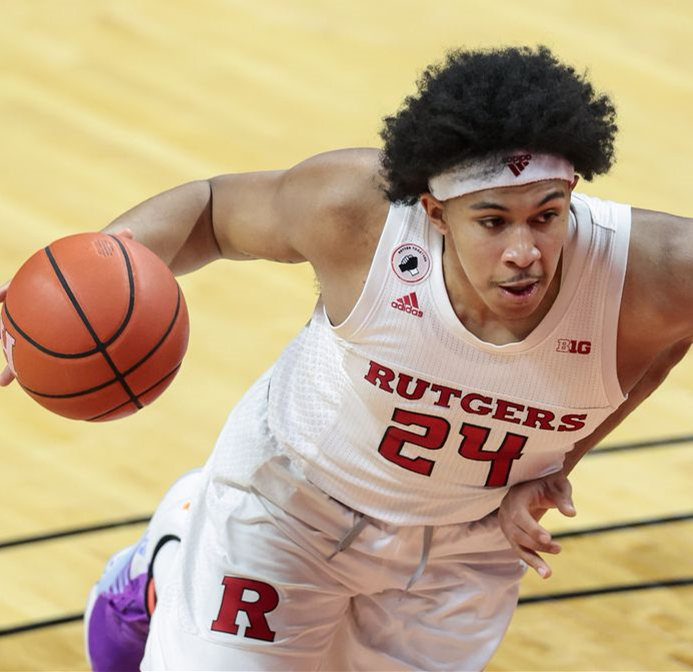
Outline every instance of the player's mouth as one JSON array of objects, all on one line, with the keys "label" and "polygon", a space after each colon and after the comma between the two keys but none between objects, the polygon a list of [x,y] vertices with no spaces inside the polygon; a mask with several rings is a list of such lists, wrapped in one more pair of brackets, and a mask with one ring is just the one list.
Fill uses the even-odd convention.
[{"label": "player's mouth", "polygon": [[498,288],[505,299],[517,303],[521,303],[530,301],[535,297],[539,290],[540,284],[540,280],[533,279],[515,283],[498,284]]}]

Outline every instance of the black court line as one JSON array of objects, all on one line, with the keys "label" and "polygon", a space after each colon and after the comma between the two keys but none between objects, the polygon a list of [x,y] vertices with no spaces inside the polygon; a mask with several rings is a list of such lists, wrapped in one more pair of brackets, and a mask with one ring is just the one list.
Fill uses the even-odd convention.
[{"label": "black court line", "polygon": [[35,630],[82,621],[85,614],[81,613],[75,613],[59,617],[40,621],[36,621],[6,628],[0,629],[0,637],[12,635]]},{"label": "black court line", "polygon": [[[82,527],[63,530],[38,535],[12,539],[0,543],[0,550],[7,548],[85,534],[123,527],[139,525],[148,523],[151,518],[151,514]],[[693,519],[693,512],[681,514],[640,520],[566,531],[553,534],[553,539],[558,539],[600,534],[609,532],[649,526],[653,526],[688,521]]]},{"label": "black court line", "polygon": [[[523,597],[519,599],[519,606],[538,603],[582,598],[608,594],[632,592],[645,590],[684,587],[693,585],[693,577],[684,577],[684,578],[652,582],[614,586],[609,586],[600,588]],[[0,629],[0,637],[12,635],[82,621],[84,613],[75,613],[51,619],[32,622]]]},{"label": "black court line", "polygon": [[591,450],[586,456],[591,456],[621,451],[647,448],[662,447],[686,443],[693,442],[693,435],[685,435],[683,436],[655,439],[639,442],[632,442],[620,444],[613,444]]},{"label": "black court line", "polygon": [[668,588],[689,586],[693,585],[693,577],[685,577],[677,579],[613,586],[577,591],[572,591],[541,595],[523,597],[519,599],[518,604],[520,605],[580,598],[609,594],[632,592],[646,590]]},{"label": "black court line", "polygon": [[693,519],[693,512],[688,513],[656,518],[644,519],[630,522],[618,523],[603,526],[599,526],[588,528],[583,528],[552,534],[553,539],[567,538],[581,536],[598,534],[608,532],[648,526],[659,525],[687,521]]},{"label": "black court line", "polygon": [[[152,514],[149,515],[115,521],[84,527],[71,529],[0,542],[0,549],[26,544],[105,530],[114,528],[140,524],[148,522]],[[673,522],[690,519],[691,514],[684,514],[680,516],[676,516],[638,521],[582,530],[578,530],[556,534],[553,538],[576,536],[629,528]],[[650,441],[614,445],[590,451],[587,456],[626,450],[679,444],[693,442],[693,435],[679,436]]]},{"label": "black court line", "polygon": [[18,546],[22,545],[89,533],[116,528],[148,523],[152,514],[129,518],[88,526],[57,531],[40,535],[18,538],[7,541],[0,542],[0,549]]},{"label": "black court line", "polygon": [[[8,540],[0,543],[0,549],[72,536],[146,523],[150,520],[152,514],[117,520],[99,524]],[[674,516],[648,519],[597,527],[580,529],[554,534],[554,539],[574,537],[633,528],[679,522],[689,520],[693,517],[692,512]],[[593,451],[587,454],[592,455],[623,450],[679,444],[693,441],[693,436],[682,436],[653,441],[615,445]]]}]

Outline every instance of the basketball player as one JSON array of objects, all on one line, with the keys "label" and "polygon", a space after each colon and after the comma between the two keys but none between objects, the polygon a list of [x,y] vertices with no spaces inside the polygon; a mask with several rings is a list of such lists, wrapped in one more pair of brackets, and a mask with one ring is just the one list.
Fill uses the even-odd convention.
[{"label": "basketball player", "polygon": [[205,469],[179,480],[157,511],[142,542],[114,557],[91,597],[86,619],[88,653],[96,670],[136,669],[143,655],[142,669],[297,670],[482,669],[498,647],[513,612],[525,563],[547,577],[551,570],[541,555],[561,550],[538,521],[549,507],[575,516],[568,475],[580,458],[656,388],[687,349],[693,333],[693,313],[679,309],[693,302],[691,221],[576,194],[578,174],[587,180],[611,168],[616,127],[613,103],[545,49],[511,48],[491,51],[452,53],[442,65],[429,68],[400,111],[385,121],[383,150],[345,150],[314,157],[286,171],[229,175],[183,185],[151,199],[118,218],[105,230],[138,238],[181,274],[221,258],[311,262],[322,292],[311,322],[233,410]]}]

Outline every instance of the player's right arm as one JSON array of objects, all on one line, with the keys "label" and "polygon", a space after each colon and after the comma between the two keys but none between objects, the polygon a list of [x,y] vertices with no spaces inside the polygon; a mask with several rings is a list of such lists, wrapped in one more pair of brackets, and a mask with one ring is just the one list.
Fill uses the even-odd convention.
[{"label": "player's right arm", "polygon": [[[311,158],[287,170],[223,175],[182,185],[152,197],[116,218],[103,231],[113,234],[129,229],[135,239],[150,248],[177,274],[187,273],[219,259],[243,260],[267,259],[291,263],[309,261],[315,269],[328,313],[335,322],[341,321],[350,311],[359,295],[389,206],[380,185],[378,150],[352,149],[326,153]],[[14,378],[6,368],[0,375],[0,385],[7,385]],[[0,302],[5,299],[6,285],[0,289]]]},{"label": "player's right arm", "polygon": [[287,170],[222,175],[203,181],[186,184],[152,198],[120,216],[105,229],[110,234],[129,228],[136,239],[158,254],[177,275],[189,272],[218,259],[240,260],[265,259],[293,263],[307,261],[312,264],[320,284],[322,299],[333,323],[340,322],[347,316],[361,292],[389,207],[380,183],[379,152],[372,149],[347,149],[317,155]]},{"label": "player's right arm", "polygon": [[371,207],[385,202],[378,181],[378,154],[376,150],[356,149],[330,152],[312,157],[287,170],[219,175],[209,179],[185,184],[150,198],[117,218],[103,230],[114,234],[125,228],[132,230],[135,237],[162,258],[177,275],[189,272],[218,259],[266,259],[292,263],[308,261],[317,267],[323,266],[325,257],[336,263],[345,255],[338,247],[348,239],[349,228],[355,229]]}]

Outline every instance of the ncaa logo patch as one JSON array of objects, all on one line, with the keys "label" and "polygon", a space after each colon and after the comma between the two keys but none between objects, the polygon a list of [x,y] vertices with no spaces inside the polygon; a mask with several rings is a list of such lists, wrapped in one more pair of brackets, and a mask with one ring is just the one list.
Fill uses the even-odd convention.
[{"label": "ncaa logo patch", "polygon": [[394,272],[401,281],[411,284],[422,282],[428,275],[431,269],[431,262],[429,253],[417,244],[411,243],[405,243],[398,246],[394,251],[391,257],[391,265]]}]

